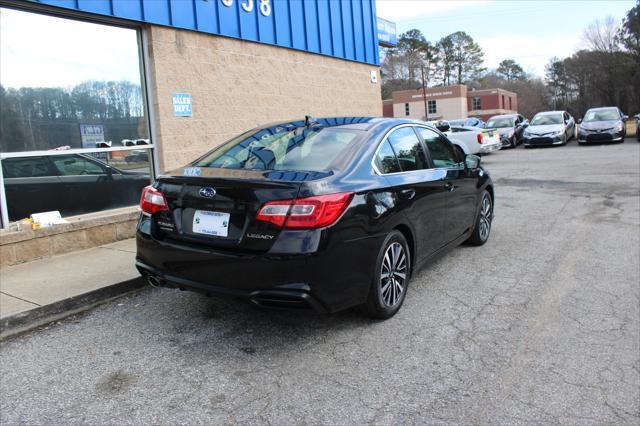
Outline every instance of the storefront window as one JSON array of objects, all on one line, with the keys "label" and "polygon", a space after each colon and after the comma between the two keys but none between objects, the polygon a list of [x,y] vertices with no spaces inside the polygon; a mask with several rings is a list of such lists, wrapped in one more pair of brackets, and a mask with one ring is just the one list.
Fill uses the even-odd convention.
[{"label": "storefront window", "polygon": [[[0,7],[0,149],[7,207],[11,221],[43,211],[58,210],[65,215],[78,214],[138,203],[140,188],[149,183],[151,149],[145,149],[150,143],[137,30],[69,19]],[[77,152],[62,156],[60,151],[74,149],[116,148],[135,145],[135,151]],[[100,202],[93,200],[99,192],[104,199]],[[40,155],[34,156],[32,151],[40,151]]]}]

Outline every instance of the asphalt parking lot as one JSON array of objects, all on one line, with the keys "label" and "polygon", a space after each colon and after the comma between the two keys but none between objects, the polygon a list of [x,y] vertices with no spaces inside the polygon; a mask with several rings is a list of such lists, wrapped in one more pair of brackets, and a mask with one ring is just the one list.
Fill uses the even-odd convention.
[{"label": "asphalt parking lot", "polygon": [[490,241],[483,248],[459,247],[432,263],[415,275],[402,311],[387,322],[372,322],[351,311],[329,316],[259,310],[236,300],[219,300],[168,289],[150,289],[0,344],[0,419],[3,424],[28,423],[147,423],[168,424],[221,423],[322,424],[367,423],[511,424],[524,423],[605,424],[639,424],[640,415],[640,143],[628,138],[625,144],[579,147],[574,140],[567,147],[503,151],[482,159],[497,185],[496,216]]}]

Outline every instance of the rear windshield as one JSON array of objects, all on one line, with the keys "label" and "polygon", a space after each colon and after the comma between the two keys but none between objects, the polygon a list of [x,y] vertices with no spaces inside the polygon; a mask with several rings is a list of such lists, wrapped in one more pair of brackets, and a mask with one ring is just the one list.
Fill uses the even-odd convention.
[{"label": "rear windshield", "polygon": [[513,127],[514,125],[514,118],[494,118],[496,119],[491,119],[486,123],[485,128],[498,128]]},{"label": "rear windshield", "polygon": [[563,124],[563,116],[560,114],[545,114],[543,115],[536,115],[532,120],[530,124],[533,125],[544,125]]},{"label": "rear windshield", "polygon": [[618,111],[615,109],[606,109],[602,110],[589,110],[585,115],[583,122],[604,121],[615,120],[619,120],[620,118]]},{"label": "rear windshield", "polygon": [[336,128],[309,127],[276,127],[245,134],[215,149],[197,161],[193,165],[200,167],[259,170],[316,171],[329,171],[338,163],[344,163],[345,158],[350,158],[361,131]]}]

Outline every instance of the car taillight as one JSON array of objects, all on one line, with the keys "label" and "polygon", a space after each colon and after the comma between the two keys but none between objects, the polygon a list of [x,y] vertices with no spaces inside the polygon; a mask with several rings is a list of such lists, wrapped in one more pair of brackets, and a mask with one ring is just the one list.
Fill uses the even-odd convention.
[{"label": "car taillight", "polygon": [[483,135],[482,133],[478,133],[477,136],[477,142],[480,144],[484,143],[483,142]]},{"label": "car taillight", "polygon": [[169,211],[168,205],[166,200],[162,192],[151,186],[147,186],[143,189],[141,197],[140,207],[142,211],[147,213],[152,214],[162,211]]},{"label": "car taillight", "polygon": [[338,193],[334,194],[317,196],[292,200],[281,200],[268,202],[261,207],[257,215],[257,220],[273,223],[278,226],[290,229],[309,229],[326,227],[336,222],[349,204],[353,196],[353,193]]}]

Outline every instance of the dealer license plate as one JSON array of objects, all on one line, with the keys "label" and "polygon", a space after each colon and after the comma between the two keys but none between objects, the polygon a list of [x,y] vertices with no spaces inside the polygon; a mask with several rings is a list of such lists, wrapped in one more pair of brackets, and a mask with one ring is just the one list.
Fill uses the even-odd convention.
[{"label": "dealer license plate", "polygon": [[229,224],[230,214],[226,213],[211,211],[196,210],[194,215],[192,228],[194,233],[204,234],[206,235],[222,237],[227,237]]}]

